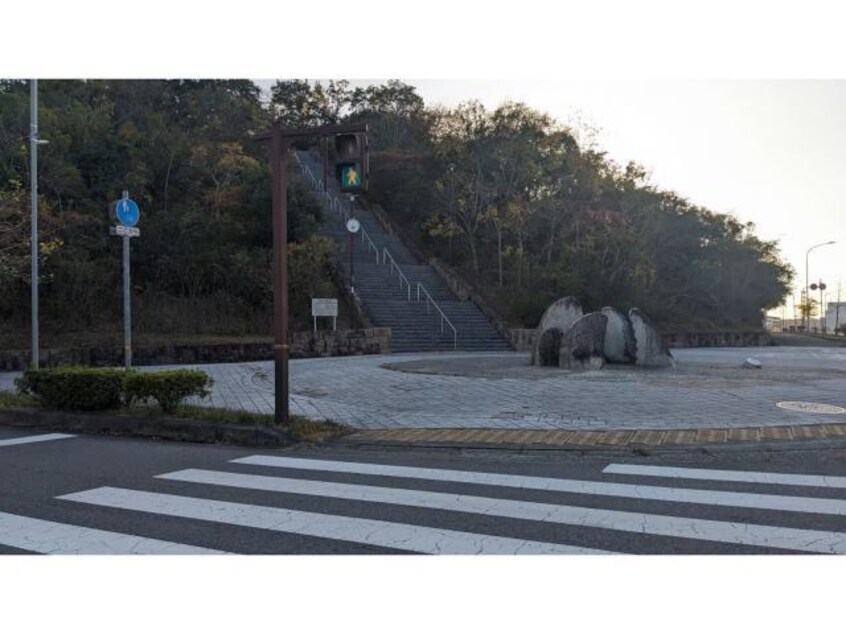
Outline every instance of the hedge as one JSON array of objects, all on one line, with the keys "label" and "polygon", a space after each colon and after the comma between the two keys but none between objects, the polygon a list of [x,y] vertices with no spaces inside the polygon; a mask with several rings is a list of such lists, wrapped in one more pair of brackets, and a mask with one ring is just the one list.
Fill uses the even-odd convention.
[{"label": "hedge", "polygon": [[42,405],[52,408],[66,410],[106,410],[115,409],[151,398],[157,402],[165,412],[172,413],[185,398],[192,396],[207,397],[212,380],[206,373],[199,370],[179,370],[144,372],[130,371],[108,368],[71,367],[26,370],[16,382],[19,393],[36,396]]},{"label": "hedge", "polygon": [[179,369],[167,371],[128,373],[124,382],[125,394],[125,401],[128,405],[151,398],[155,400],[165,413],[173,413],[183,400],[191,396],[196,396],[204,398],[209,395],[208,387],[212,386],[212,380],[205,372],[198,370]]}]

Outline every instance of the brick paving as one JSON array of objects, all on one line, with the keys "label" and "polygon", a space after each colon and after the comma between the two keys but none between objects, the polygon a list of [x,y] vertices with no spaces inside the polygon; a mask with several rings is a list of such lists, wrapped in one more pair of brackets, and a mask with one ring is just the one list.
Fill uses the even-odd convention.
[{"label": "brick paving", "polygon": [[[776,404],[782,401],[804,401],[846,407],[846,350],[838,348],[796,348],[777,347],[754,349],[688,349],[675,351],[679,366],[673,370],[610,369],[578,374],[547,368],[532,368],[523,353],[452,353],[406,354],[294,360],[290,366],[290,412],[314,419],[331,419],[361,430],[420,430],[420,439],[429,438],[435,430],[453,430],[444,439],[460,434],[462,440],[498,443],[512,436],[518,443],[587,444],[720,442],[846,436],[846,414],[819,414],[781,409]],[[195,365],[211,374],[215,381],[211,398],[196,404],[262,413],[273,412],[273,362]],[[745,356],[758,357],[770,373],[738,369]],[[0,373],[0,390],[12,390],[15,373]],[[529,435],[494,434],[508,429],[546,433]],[[420,362],[442,368],[439,372],[418,371]],[[460,377],[450,372],[451,364],[461,368]],[[401,368],[406,364],[416,371],[399,371],[385,367]],[[813,431],[796,429],[807,424],[819,428]],[[596,433],[563,434],[568,431]]]},{"label": "brick paving", "polygon": [[[290,365],[291,412],[315,419],[329,418],[360,429],[496,429],[605,431],[610,430],[693,430],[707,428],[745,428],[846,423],[846,414],[819,414],[781,409],[776,404],[782,401],[806,401],[846,407],[846,351],[829,348],[772,348],[764,349],[690,349],[675,351],[679,368],[667,371],[607,370],[579,375],[545,368],[522,367],[526,354],[514,353],[406,354],[294,360]],[[212,397],[206,405],[268,413],[273,411],[273,362],[197,366],[211,373],[216,381]],[[500,376],[492,377],[397,371],[382,366],[397,367],[419,361],[442,364],[449,373],[452,362],[475,368],[514,365]],[[769,367],[785,368],[785,376],[756,374],[757,370],[736,370],[743,358],[754,355]],[[703,363],[709,364],[711,375],[702,380],[697,373],[679,371]],[[712,442],[721,434],[699,434],[701,442]],[[786,431],[774,431],[771,435],[785,437]]]}]

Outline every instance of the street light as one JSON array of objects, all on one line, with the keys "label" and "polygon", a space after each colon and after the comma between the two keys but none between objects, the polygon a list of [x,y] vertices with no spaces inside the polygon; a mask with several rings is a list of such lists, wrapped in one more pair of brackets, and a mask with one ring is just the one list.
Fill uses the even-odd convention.
[{"label": "street light", "polygon": [[806,312],[807,314],[807,320],[808,330],[810,330],[810,303],[808,269],[808,257],[810,252],[818,247],[835,244],[835,240],[817,244],[809,248],[806,252],[806,261],[805,274],[806,272],[805,299],[806,309],[803,313],[803,329],[805,328],[806,320]]}]

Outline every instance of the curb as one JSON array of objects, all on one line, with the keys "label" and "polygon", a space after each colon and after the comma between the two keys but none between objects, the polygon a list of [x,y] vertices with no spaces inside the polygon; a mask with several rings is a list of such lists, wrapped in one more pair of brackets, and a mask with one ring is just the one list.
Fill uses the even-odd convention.
[{"label": "curb", "polygon": [[651,448],[715,446],[727,445],[762,446],[812,440],[846,440],[846,423],[761,427],[654,430],[624,430],[590,431],[484,429],[433,429],[367,430],[356,432],[343,438],[340,442],[349,445],[397,445],[495,448],[568,449],[597,448]]},{"label": "curb", "polygon": [[264,426],[230,423],[216,423],[186,419],[162,417],[150,418],[98,413],[57,411],[20,408],[16,409],[0,409],[0,425],[14,427],[40,427],[58,431],[152,438],[187,442],[229,444],[252,446],[286,446],[294,444],[285,432]]}]

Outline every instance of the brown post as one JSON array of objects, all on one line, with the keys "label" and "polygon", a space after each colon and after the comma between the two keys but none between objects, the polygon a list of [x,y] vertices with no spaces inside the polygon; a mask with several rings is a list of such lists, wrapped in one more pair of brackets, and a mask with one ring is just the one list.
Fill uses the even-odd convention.
[{"label": "brown post", "polygon": [[253,141],[271,141],[272,197],[273,237],[274,341],[275,405],[274,422],[279,425],[287,425],[289,420],[289,374],[288,370],[289,350],[288,254],[287,245],[287,177],[288,151],[292,139],[318,136],[324,138],[324,188],[328,183],[328,143],[325,136],[342,133],[367,132],[367,125],[333,125],[310,128],[284,128],[276,122],[271,131],[253,135]]},{"label": "brown post", "polygon": [[283,136],[280,126],[273,126],[271,143],[271,156],[273,180],[272,200],[273,230],[274,343],[275,407],[274,421],[278,425],[287,425],[289,420],[289,397],[288,362],[289,353],[288,332],[288,261],[287,238],[287,170],[289,140]]}]

